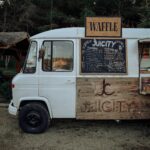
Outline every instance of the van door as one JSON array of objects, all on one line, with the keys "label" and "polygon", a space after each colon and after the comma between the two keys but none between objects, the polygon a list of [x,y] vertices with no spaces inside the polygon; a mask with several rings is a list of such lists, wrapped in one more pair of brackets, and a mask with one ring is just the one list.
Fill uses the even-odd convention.
[{"label": "van door", "polygon": [[139,78],[140,92],[141,94],[146,95],[150,94],[150,39],[142,39],[144,40],[139,40],[139,70],[140,68],[139,73]]},{"label": "van door", "polygon": [[76,52],[75,54],[76,48],[75,50],[76,40],[72,40],[68,39],[70,40],[47,40],[43,41],[42,47],[44,48],[44,55],[43,57],[41,62],[40,60],[39,81],[39,95],[40,97],[44,97],[48,99],[52,112],[54,118],[75,118],[75,107],[76,87]]}]

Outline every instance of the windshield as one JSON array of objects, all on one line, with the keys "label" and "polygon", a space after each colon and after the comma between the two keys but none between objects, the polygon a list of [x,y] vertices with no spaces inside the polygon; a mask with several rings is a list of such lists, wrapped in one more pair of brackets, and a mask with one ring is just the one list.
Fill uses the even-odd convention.
[{"label": "windshield", "polygon": [[24,68],[23,71],[25,73],[35,73],[36,69],[37,54],[37,44],[34,40],[33,42],[31,42],[28,53],[27,58],[25,62]]}]

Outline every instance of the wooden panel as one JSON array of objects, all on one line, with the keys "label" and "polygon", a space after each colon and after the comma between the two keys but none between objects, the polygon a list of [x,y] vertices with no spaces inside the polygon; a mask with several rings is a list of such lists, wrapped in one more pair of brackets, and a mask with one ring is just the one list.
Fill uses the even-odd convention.
[{"label": "wooden panel", "polygon": [[87,17],[86,20],[86,35],[84,36],[91,37],[120,37],[121,35],[121,18],[119,17]]},{"label": "wooden panel", "polygon": [[79,119],[150,119],[150,95],[144,96],[146,95],[140,95],[138,92],[138,78],[77,78],[77,97],[76,118]]}]

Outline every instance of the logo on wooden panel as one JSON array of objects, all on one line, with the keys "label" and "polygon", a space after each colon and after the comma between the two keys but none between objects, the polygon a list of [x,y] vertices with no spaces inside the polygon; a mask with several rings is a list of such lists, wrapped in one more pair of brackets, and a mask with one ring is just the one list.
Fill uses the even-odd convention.
[{"label": "logo on wooden panel", "polygon": [[86,17],[86,35],[84,36],[91,37],[121,37],[121,18],[119,17]]},{"label": "logo on wooden panel", "polygon": [[133,119],[150,118],[150,95],[144,96],[139,94],[138,91],[138,78],[88,78],[80,77],[82,78],[77,78],[77,97],[76,118],[79,119]]}]

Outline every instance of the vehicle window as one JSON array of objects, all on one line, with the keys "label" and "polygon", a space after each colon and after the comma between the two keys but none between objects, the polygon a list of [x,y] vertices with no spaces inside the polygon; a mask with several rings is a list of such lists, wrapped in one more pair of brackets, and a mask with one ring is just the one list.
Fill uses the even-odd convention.
[{"label": "vehicle window", "polygon": [[150,44],[145,45],[147,44],[145,44],[142,51],[141,62],[140,69],[143,70],[148,70],[146,71],[150,70]]},{"label": "vehicle window", "polygon": [[46,41],[45,43],[44,41],[44,47],[45,51],[43,59],[43,70],[46,71],[50,71],[51,69],[51,57],[52,59],[51,52],[51,42],[50,41]]},{"label": "vehicle window", "polygon": [[23,71],[25,73],[35,73],[36,69],[37,55],[37,43],[35,42],[31,42],[29,49],[28,55],[26,60],[25,63]]},{"label": "vehicle window", "polygon": [[45,41],[43,45],[44,45],[45,49],[45,53],[43,59],[43,70],[46,71],[51,71],[55,72],[60,71],[66,72],[64,71],[72,71],[73,69],[73,43],[70,41]]}]

